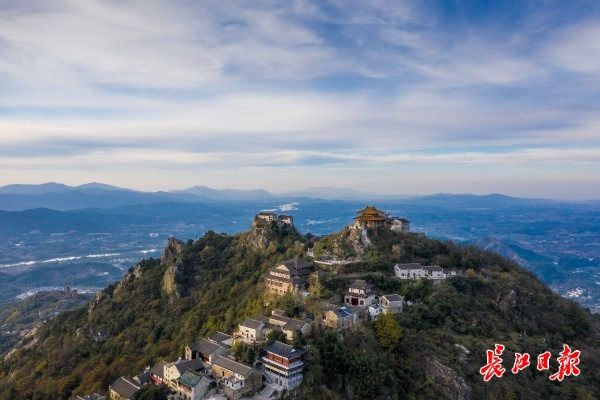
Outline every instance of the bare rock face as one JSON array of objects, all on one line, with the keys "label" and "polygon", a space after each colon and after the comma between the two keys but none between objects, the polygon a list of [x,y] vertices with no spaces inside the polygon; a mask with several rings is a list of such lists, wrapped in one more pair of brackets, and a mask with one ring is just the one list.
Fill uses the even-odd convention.
[{"label": "bare rock face", "polygon": [[185,244],[181,241],[173,237],[170,237],[166,247],[161,258],[161,264],[166,267],[166,270],[163,278],[162,289],[165,294],[170,297],[174,296],[179,297],[181,296],[181,292],[178,287],[176,277],[181,271],[182,264],[181,257]]},{"label": "bare rock face", "polygon": [[170,237],[165,248],[161,257],[161,263],[163,264],[167,263],[172,262],[182,254],[184,246],[185,246],[184,242],[174,237]]},{"label": "bare rock face", "polygon": [[445,397],[460,400],[468,400],[472,399],[471,388],[466,384],[465,380],[461,377],[451,368],[442,364],[435,356],[426,356],[426,374],[434,381],[436,385],[443,389],[448,396]]}]

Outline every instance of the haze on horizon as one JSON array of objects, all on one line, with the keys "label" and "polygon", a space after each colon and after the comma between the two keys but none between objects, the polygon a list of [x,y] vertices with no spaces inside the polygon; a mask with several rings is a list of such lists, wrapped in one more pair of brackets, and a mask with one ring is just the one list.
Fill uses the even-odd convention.
[{"label": "haze on horizon", "polygon": [[74,185],[94,181],[143,190],[170,190],[203,184],[215,188],[262,188],[276,193],[317,186],[346,187],[386,194],[499,193],[516,196],[567,199],[600,199],[600,3],[593,1],[452,1],[333,1],[253,2],[129,1],[41,1],[0,3],[0,184],[57,182]]}]

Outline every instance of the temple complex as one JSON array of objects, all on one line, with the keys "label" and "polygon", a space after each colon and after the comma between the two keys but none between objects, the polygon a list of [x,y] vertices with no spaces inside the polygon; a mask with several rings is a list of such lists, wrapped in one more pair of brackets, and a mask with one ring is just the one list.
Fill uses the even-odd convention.
[{"label": "temple complex", "polygon": [[368,206],[361,210],[357,212],[358,215],[354,218],[354,227],[360,229],[375,228],[382,227],[385,225],[388,218],[385,213],[379,210],[373,206]]}]

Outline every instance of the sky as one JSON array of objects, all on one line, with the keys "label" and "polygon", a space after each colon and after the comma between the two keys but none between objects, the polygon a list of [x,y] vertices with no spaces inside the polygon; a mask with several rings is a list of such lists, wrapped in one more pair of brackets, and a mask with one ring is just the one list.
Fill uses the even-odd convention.
[{"label": "sky", "polygon": [[502,193],[516,196],[567,199],[599,199],[600,191],[600,1],[340,1],[336,0],[260,1],[22,1],[0,0],[0,184],[56,181],[73,185],[95,181],[146,190],[177,189],[201,184],[219,188],[262,188],[276,192],[319,186],[345,187],[385,194],[470,193]]}]

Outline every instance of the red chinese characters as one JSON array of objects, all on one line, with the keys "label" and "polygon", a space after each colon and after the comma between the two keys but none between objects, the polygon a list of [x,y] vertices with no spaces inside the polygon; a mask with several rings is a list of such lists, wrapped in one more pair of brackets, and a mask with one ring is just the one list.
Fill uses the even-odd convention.
[{"label": "red chinese characters", "polygon": [[544,370],[548,370],[550,368],[549,366],[551,354],[549,351],[547,351],[537,356],[537,369],[540,371]]},{"label": "red chinese characters", "polygon": [[493,377],[495,376],[499,378],[502,377],[505,371],[501,364],[503,360],[499,357],[503,352],[505,347],[501,344],[496,344],[494,350],[486,350],[487,360],[487,364],[480,368],[480,372],[483,376],[483,380],[487,382]]},{"label": "red chinese characters", "polygon": [[516,374],[520,371],[530,366],[530,355],[527,353],[515,353],[515,360],[512,368],[511,369],[512,374]]},{"label": "red chinese characters", "polygon": [[[580,375],[581,371],[579,367],[581,351],[572,349],[569,345],[563,343],[563,349],[560,353],[560,357],[556,358],[559,364],[559,368],[557,372],[550,375],[548,379],[553,380],[561,381],[567,376],[576,376]],[[501,356],[505,350],[505,346],[501,344],[495,344],[494,350],[486,350],[486,363],[479,371],[486,383],[494,377],[500,378],[504,375],[505,371],[502,365],[502,360]],[[531,356],[527,353],[515,353],[515,357],[511,372],[517,374],[531,365]],[[547,351],[537,356],[537,370],[542,371],[550,369],[551,352]]]},{"label": "red chinese characters", "polygon": [[579,359],[581,352],[578,350],[572,351],[570,347],[566,344],[563,344],[563,350],[560,355],[557,359],[559,363],[559,371],[549,376],[549,380],[555,380],[562,381],[565,376],[571,376],[569,375],[577,376],[580,374],[580,370],[577,366],[581,360]]}]

